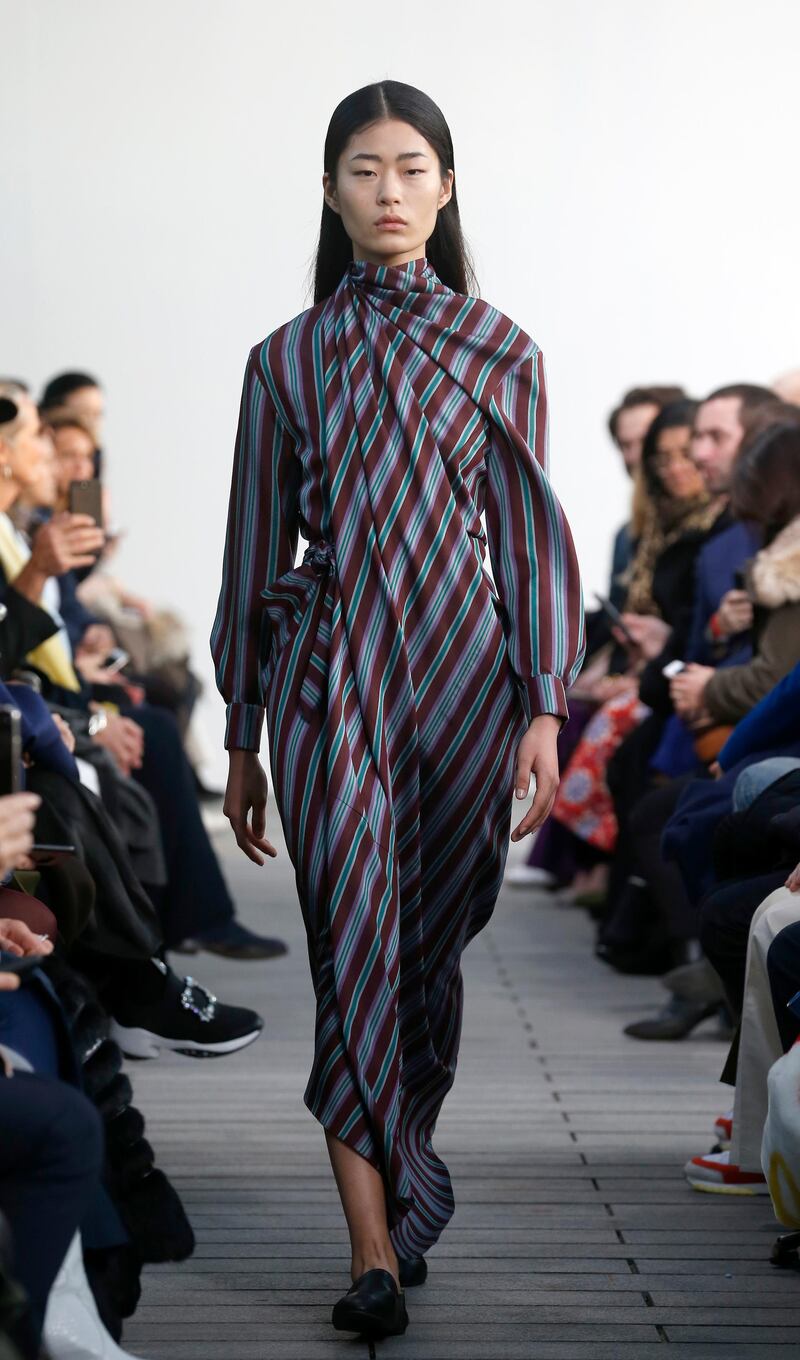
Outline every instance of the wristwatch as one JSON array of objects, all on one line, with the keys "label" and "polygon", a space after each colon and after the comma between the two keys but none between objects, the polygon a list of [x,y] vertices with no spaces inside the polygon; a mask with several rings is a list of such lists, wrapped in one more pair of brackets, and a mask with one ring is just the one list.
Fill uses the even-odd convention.
[{"label": "wristwatch", "polygon": [[107,728],[108,718],[106,712],[102,709],[92,713],[89,719],[88,726],[88,735],[92,738]]}]

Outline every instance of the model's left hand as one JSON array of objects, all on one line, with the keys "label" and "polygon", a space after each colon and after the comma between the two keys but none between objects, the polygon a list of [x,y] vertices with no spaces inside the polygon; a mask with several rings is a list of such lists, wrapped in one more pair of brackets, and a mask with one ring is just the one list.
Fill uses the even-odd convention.
[{"label": "model's left hand", "polygon": [[531,807],[518,825],[511,833],[511,840],[516,841],[539,827],[550,813],[559,784],[559,766],[557,748],[557,737],[561,727],[561,720],[554,715],[544,714],[533,719],[519,745],[516,762],[516,797],[525,797],[529,790],[531,773],[536,777],[536,793]]}]

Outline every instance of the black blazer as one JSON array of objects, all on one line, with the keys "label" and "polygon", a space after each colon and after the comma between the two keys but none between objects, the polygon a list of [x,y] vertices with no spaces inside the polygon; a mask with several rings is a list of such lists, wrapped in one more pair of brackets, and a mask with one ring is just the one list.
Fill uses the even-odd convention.
[{"label": "black blazer", "polygon": [[0,567],[0,599],[7,609],[6,617],[0,622],[0,674],[7,678],[13,670],[22,665],[27,654],[58,631],[57,625],[50,614],[39,606],[32,603],[5,582],[5,578]]}]

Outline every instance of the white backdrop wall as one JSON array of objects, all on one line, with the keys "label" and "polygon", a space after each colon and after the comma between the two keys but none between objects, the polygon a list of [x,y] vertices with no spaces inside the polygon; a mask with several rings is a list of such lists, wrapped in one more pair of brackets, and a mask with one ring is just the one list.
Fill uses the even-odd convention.
[{"label": "white backdrop wall", "polygon": [[695,394],[732,380],[766,381],[800,361],[797,280],[800,5],[791,0],[536,0],[486,5],[467,0],[435,0],[410,8],[370,3],[281,5],[257,0],[0,0],[4,57],[0,102],[3,152],[0,372],[26,377],[36,388],[56,370],[78,366],[99,375],[107,391],[109,471],[118,523],[128,531],[119,569],[137,591],[180,608],[193,629],[198,667],[208,686],[204,712],[220,748],[223,706],[214,688],[207,644],[219,582],[226,501],[242,371],[249,346],[312,302],[304,287],[320,220],[323,137],[331,111],[345,93],[387,76],[421,86],[440,104],[452,128],[463,225],[475,253],[482,294],[532,333],[546,354],[550,394],[552,477],[573,525],[588,590],[606,579],[611,532],[625,514],[627,487],[605,432],[605,414],[627,385],[681,380]]}]

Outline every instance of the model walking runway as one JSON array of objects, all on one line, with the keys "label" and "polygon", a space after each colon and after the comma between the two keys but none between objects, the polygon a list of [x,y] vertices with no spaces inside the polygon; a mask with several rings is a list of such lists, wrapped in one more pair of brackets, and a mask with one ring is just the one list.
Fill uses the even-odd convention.
[{"label": "model walking runway", "polygon": [[[411,258],[367,258],[352,248],[330,292],[252,349],[245,371],[230,499],[223,579],[212,641],[218,684],[228,703],[227,746],[240,755],[258,750],[265,711],[275,795],[304,917],[316,1003],[315,1055],[304,1100],[330,1136],[376,1169],[384,1186],[388,1263],[414,1261],[436,1241],[454,1211],[450,1177],[431,1144],[437,1116],[454,1079],[462,1018],[461,952],[491,916],[504,873],[519,745],[543,714],[566,717],[565,688],[577,673],[583,645],[580,581],[569,529],[546,476],[547,426],[542,354],[530,336],[494,306],[447,286],[422,248]],[[260,766],[233,763],[227,808],[243,850],[266,849]],[[342,1197],[351,1232],[362,1206]],[[334,1161],[340,1192],[351,1172]],[[556,723],[543,740],[554,756]],[[300,534],[310,545],[294,566]],[[483,565],[488,545],[496,586]],[[354,1262],[369,1263],[354,1241]]]}]

